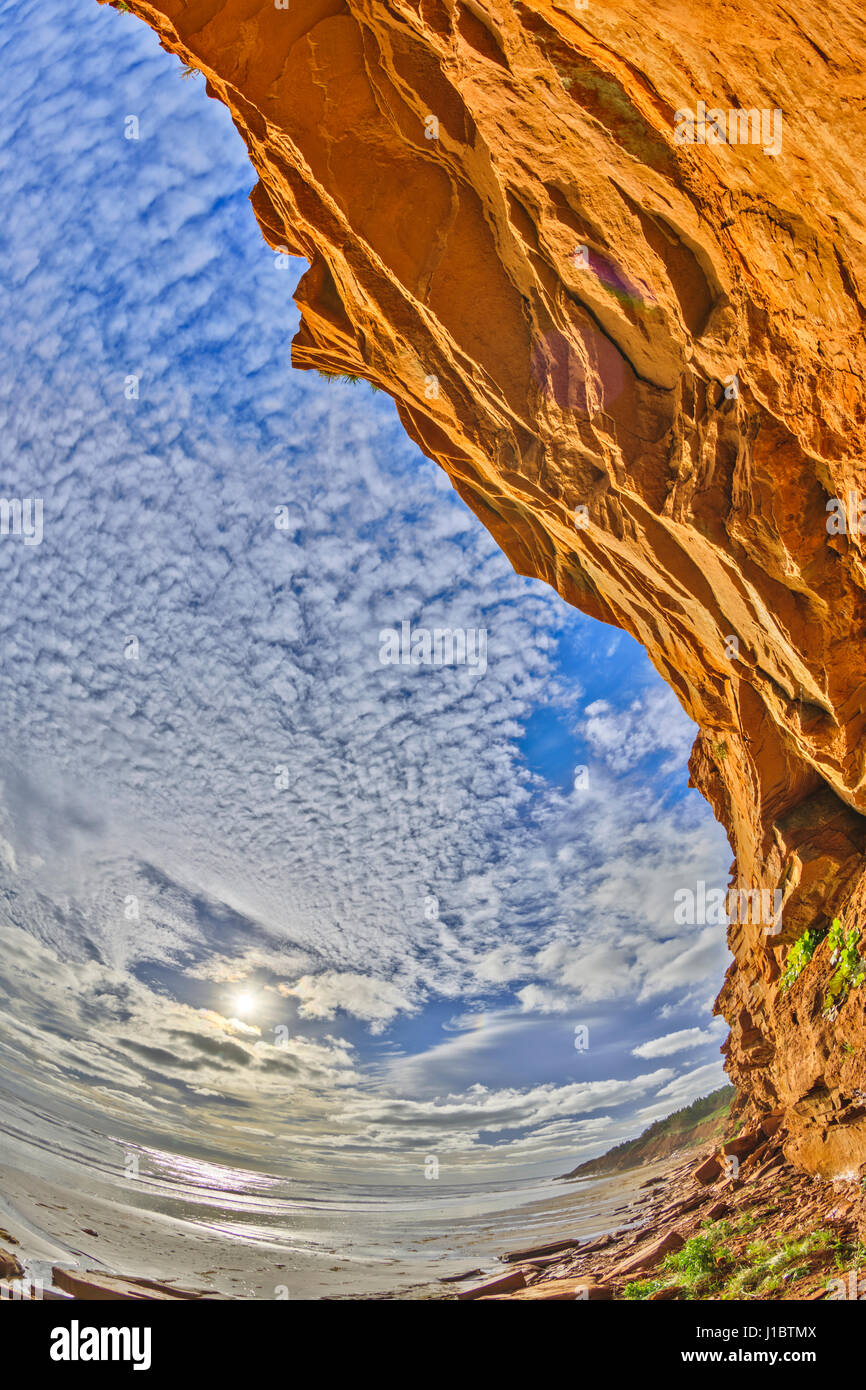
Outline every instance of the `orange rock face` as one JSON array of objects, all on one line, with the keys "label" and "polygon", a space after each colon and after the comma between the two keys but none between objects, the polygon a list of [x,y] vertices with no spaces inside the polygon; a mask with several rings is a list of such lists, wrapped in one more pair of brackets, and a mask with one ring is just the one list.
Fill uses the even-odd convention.
[{"label": "orange rock face", "polygon": [[547,580],[571,604],[636,636],[699,727],[690,772],[730,834],[735,886],[782,894],[781,930],[751,920],[731,927],[732,966],[717,1004],[731,1025],[727,1068],[758,1111],[784,1110],[791,1158],[827,1175],[866,1163],[864,990],[853,990],[834,1019],[822,1012],[830,956],[826,944],[791,990],[779,992],[780,965],[792,940],[840,912],[850,928],[864,921],[863,848],[866,837],[864,567],[857,506],[866,493],[864,355],[864,5],[845,0],[792,9],[761,0],[659,1],[648,9],[629,0],[291,0],[128,0],[170,51],[206,74],[209,93],[228,105],[260,179],[251,200],[267,242],[310,260],[297,297],[304,321],[292,347],[295,366],[362,375],[393,395],[408,433],[441,466],[520,572]]}]

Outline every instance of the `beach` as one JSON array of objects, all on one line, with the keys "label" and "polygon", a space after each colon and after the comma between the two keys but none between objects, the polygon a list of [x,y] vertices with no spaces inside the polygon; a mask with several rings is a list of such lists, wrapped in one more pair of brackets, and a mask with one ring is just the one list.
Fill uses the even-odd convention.
[{"label": "beach", "polygon": [[111,1189],[104,1177],[82,1167],[60,1184],[4,1162],[0,1167],[0,1226],[19,1243],[14,1249],[28,1276],[49,1286],[52,1266],[136,1275],[243,1299],[366,1297],[436,1298],[449,1290],[438,1281],[471,1270],[494,1274],[503,1251],[574,1237],[584,1241],[627,1224],[626,1208],[651,1169],[567,1184],[553,1180],[503,1190],[389,1193],[366,1189],[329,1194],[320,1189],[295,1196],[192,1191],[169,1193],[145,1182],[134,1195]]}]

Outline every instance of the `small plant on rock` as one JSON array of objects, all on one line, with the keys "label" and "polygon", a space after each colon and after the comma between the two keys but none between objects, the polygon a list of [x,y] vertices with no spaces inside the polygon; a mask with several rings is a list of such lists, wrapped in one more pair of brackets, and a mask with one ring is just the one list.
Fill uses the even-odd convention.
[{"label": "small plant on rock", "polygon": [[722,1233],[717,1229],[707,1228],[704,1232],[689,1239],[680,1250],[669,1255],[664,1261],[663,1268],[676,1273],[678,1283],[696,1294],[708,1292],[719,1281],[720,1267],[730,1263],[730,1252],[718,1243]]},{"label": "small plant on rock", "polygon": [[623,1298],[627,1300],[636,1301],[644,1300],[665,1286],[665,1280],[652,1280],[635,1281],[627,1284],[623,1292]]},{"label": "small plant on rock", "polygon": [[811,960],[815,951],[826,933],[818,928],[806,929],[800,938],[789,949],[779,987],[782,993],[787,992]]},{"label": "small plant on rock", "polygon": [[851,989],[858,987],[866,980],[866,964],[860,955],[859,946],[860,930],[852,927],[846,934],[841,919],[837,918],[833,922],[828,941],[831,952],[831,962],[836,968],[828,984],[824,1002],[824,1010],[829,1013],[835,1013],[845,1001]]}]

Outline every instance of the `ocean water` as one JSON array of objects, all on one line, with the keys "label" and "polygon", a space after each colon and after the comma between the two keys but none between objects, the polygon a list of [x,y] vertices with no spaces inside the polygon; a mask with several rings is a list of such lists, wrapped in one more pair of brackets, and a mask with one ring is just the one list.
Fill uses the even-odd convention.
[{"label": "ocean water", "polygon": [[132,1143],[41,1112],[26,1102],[0,1090],[0,1225],[17,1238],[28,1274],[49,1284],[52,1264],[164,1279],[241,1298],[282,1299],[333,1297],[428,1297],[454,1290],[438,1284],[442,1276],[474,1269],[496,1272],[502,1252],[570,1236],[585,1238],[626,1225],[625,1208],[646,1173],[564,1183],[551,1179],[457,1187],[435,1180],[410,1186],[341,1185],[292,1179]]}]

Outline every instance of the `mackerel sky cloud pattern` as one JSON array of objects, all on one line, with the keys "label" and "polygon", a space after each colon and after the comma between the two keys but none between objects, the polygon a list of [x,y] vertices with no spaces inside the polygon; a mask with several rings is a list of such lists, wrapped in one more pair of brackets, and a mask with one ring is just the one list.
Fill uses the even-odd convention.
[{"label": "mackerel sky cloud pattern", "polygon": [[[234,1145],[263,1163],[413,1175],[432,1144],[468,1176],[508,1157],[512,1173],[558,1170],[588,1150],[632,1128],[722,1083],[718,1031],[707,1008],[726,958],[722,932],[673,925],[673,892],[700,879],[725,885],[729,847],[682,769],[693,730],[634,643],[569,609],[540,583],[520,578],[435,467],[407,442],[387,397],[290,369],[291,293],[302,265],[279,271],[245,201],[254,176],[229,118],[132,17],[93,7],[70,12],[53,3],[4,6],[2,168],[8,211],[0,236],[7,308],[0,323],[3,494],[44,499],[41,544],[0,543],[0,808],[3,968],[2,1062],[19,1087],[37,1065],[42,1103],[65,1093],[97,1125],[204,1135],[216,1159]],[[486,668],[382,665],[379,633],[401,625],[487,631]],[[574,1050],[575,1024],[590,1026],[589,1051]],[[243,1018],[235,1011],[241,990],[257,1002]],[[589,767],[589,787],[574,787],[575,766]],[[137,116],[139,139],[124,138],[128,115]]]}]

